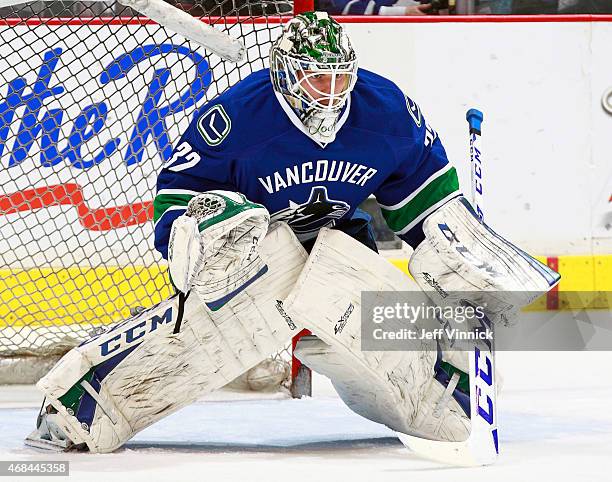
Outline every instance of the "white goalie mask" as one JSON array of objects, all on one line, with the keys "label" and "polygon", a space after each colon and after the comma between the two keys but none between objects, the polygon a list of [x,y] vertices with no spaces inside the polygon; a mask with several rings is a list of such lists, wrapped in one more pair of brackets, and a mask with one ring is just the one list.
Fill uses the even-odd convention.
[{"label": "white goalie mask", "polygon": [[333,141],[337,131],[337,124],[357,79],[357,58],[348,38],[341,25],[331,18],[324,12],[309,12],[298,15],[285,26],[283,33],[274,43],[270,52],[270,72],[274,90],[286,100],[313,139],[323,146]]}]

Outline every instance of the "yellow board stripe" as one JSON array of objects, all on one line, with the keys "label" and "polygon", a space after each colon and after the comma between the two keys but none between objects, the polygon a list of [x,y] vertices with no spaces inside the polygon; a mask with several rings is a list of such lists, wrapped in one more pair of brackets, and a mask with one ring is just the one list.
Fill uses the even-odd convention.
[{"label": "yellow board stripe", "polygon": [[[106,267],[36,268],[24,270],[0,269],[0,327],[39,326],[64,326],[74,324],[109,324],[129,316],[129,308],[140,306],[148,307],[170,296],[173,292],[168,280],[166,267],[155,266],[151,267]],[[586,305],[594,309],[612,309],[612,255],[593,255],[589,256],[559,256],[559,270],[562,276],[559,288],[559,310],[580,309]],[[408,274],[408,258],[389,259],[399,269]],[[529,311],[546,309],[546,298],[541,298],[528,307]],[[546,262],[546,258],[538,257],[540,261]]]},{"label": "yellow board stripe", "polygon": [[23,270],[0,270],[0,327],[35,326],[59,326],[77,323],[100,324],[107,324],[129,316],[129,308],[140,306],[148,307],[170,296],[171,290],[165,267],[104,267],[38,268]]},{"label": "yellow board stripe", "polygon": [[[612,309],[612,255],[568,255],[558,256],[559,264],[559,271],[562,277],[558,287],[559,293],[559,310],[574,310],[586,307],[593,309]],[[547,309],[545,295],[527,307],[524,311],[541,311]],[[408,259],[399,258],[388,260],[408,275]],[[535,257],[546,265],[547,257]],[[585,292],[580,294],[575,292]]]}]

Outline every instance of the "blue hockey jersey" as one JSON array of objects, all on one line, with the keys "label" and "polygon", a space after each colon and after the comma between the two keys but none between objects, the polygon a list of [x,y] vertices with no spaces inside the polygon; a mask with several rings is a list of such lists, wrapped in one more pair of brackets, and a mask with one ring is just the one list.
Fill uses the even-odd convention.
[{"label": "blue hockey jersey", "polygon": [[314,238],[323,226],[331,227],[340,220],[351,218],[359,204],[373,194],[378,201],[387,224],[399,236],[414,247],[423,239],[422,222],[429,213],[460,193],[456,171],[449,163],[444,149],[436,133],[426,122],[417,104],[403,94],[394,83],[374,73],[360,69],[355,87],[338,122],[336,140],[323,148],[312,139],[284,98],[273,91],[268,68],[251,74],[198,111],[158,176],[157,195],[154,201],[155,245],[165,258],[172,221],[185,212],[189,199],[201,192],[218,189],[242,192],[249,200],[265,205],[274,220],[286,221],[302,242]]}]

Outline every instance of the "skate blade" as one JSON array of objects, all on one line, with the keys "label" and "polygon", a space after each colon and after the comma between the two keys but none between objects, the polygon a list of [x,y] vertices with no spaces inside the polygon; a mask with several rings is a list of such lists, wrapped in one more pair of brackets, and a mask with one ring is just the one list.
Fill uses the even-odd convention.
[{"label": "skate blade", "polygon": [[25,445],[36,448],[46,450],[46,451],[63,452],[70,450],[71,443],[67,440],[62,441],[60,440],[46,440],[41,438],[37,429],[24,439]]}]

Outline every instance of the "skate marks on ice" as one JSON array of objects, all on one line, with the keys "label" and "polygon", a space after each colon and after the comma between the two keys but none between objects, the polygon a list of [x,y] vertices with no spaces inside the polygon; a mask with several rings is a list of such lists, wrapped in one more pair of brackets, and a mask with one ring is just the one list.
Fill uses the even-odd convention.
[{"label": "skate marks on ice", "polygon": [[70,460],[74,480],[129,480],[133,482],[152,482],[156,480],[216,480],[245,482],[285,480],[287,472],[291,470],[293,480],[401,481],[418,472],[419,482],[436,481],[451,474],[454,481],[481,481],[540,480],[552,477],[557,481],[576,480],[571,474],[589,482],[605,481],[612,466],[610,451],[612,444],[612,416],[608,409],[612,404],[612,388],[568,388],[547,390],[509,390],[500,398],[501,457],[496,465],[482,469],[456,469],[420,459],[403,448],[391,430],[355,415],[337,398],[197,402],[142,432],[124,448],[112,454],[48,454],[23,446],[23,437],[31,431],[37,412],[35,408],[0,408],[0,460]]},{"label": "skate marks on ice", "polygon": [[[282,452],[350,450],[362,448],[403,447],[391,429],[362,418],[351,412],[337,397],[331,399],[222,401],[199,402],[189,406],[139,433],[122,450],[197,452]],[[0,427],[4,428],[0,436],[0,455],[16,450],[22,453],[41,453],[22,446],[23,438],[32,430],[38,410],[33,408],[0,408]]]},{"label": "skate marks on ice", "polygon": [[[199,402],[189,406],[139,433],[125,446],[125,450],[196,452],[287,452],[292,453],[342,450],[398,448],[402,446],[392,430],[358,416],[352,412],[337,398],[290,400],[215,401]],[[500,411],[500,423],[504,429],[502,442],[506,445],[583,436],[608,435],[612,438],[612,416],[604,407],[612,405],[612,388],[528,391],[523,390],[504,393],[501,402],[504,409]],[[0,455],[9,453],[36,454],[41,452],[24,447],[23,439],[33,428],[38,410],[33,408],[0,408]]]}]

